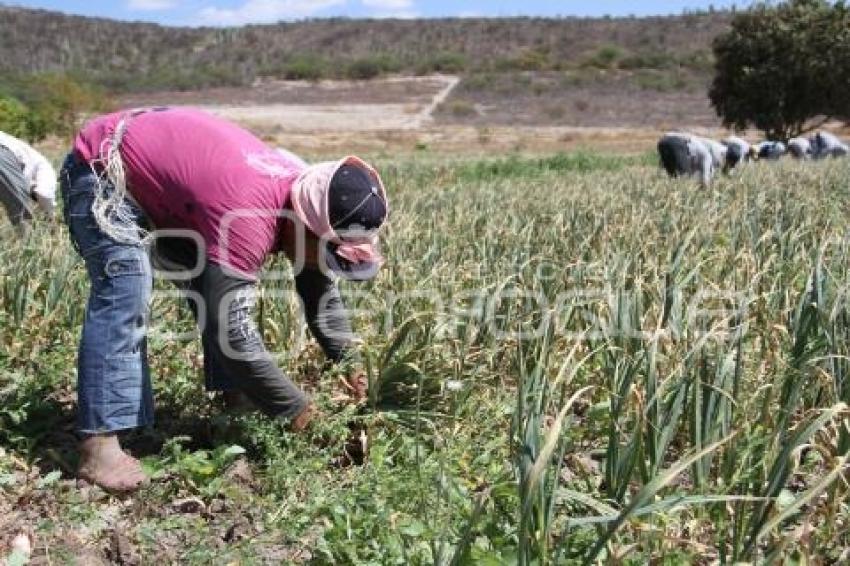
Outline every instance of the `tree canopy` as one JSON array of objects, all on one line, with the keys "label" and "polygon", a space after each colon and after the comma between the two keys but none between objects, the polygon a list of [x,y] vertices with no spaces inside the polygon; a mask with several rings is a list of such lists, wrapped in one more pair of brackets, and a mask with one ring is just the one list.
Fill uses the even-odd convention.
[{"label": "tree canopy", "polygon": [[763,131],[769,139],[785,140],[817,127],[829,119],[850,119],[850,9],[843,0],[834,3],[823,0],[792,0],[775,6],[760,4],[734,17],[730,30],[716,38],[713,46],[716,62],[716,73],[709,94],[712,104],[726,126],[741,129],[754,126]]}]

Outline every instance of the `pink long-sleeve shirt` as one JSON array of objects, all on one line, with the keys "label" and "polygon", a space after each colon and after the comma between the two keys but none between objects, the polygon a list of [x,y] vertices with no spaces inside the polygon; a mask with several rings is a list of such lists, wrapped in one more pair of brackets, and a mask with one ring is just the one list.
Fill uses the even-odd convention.
[{"label": "pink long-sleeve shirt", "polygon": [[105,159],[115,131],[122,118],[129,120],[119,148],[124,164],[129,192],[157,229],[193,229],[206,245],[206,256],[209,261],[251,277],[256,276],[268,255],[277,250],[283,211],[290,207],[289,199],[291,186],[306,166],[298,157],[271,148],[249,132],[227,121],[196,109],[186,108],[151,109],[135,115],[125,111],[98,117],[85,125],[75,139],[74,149],[79,158],[89,162]]}]

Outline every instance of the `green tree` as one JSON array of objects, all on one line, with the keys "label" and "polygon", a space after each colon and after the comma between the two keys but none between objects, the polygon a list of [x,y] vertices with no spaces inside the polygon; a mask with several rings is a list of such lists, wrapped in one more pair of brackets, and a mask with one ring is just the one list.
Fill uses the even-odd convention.
[{"label": "green tree", "polygon": [[729,31],[717,37],[714,42],[715,65],[716,75],[708,93],[713,106],[727,127],[744,128],[752,125],[765,132],[769,139],[785,140],[818,127],[824,122],[833,118],[848,119],[850,115],[850,10],[843,0],[833,3],[822,0],[792,0],[775,6],[760,4],[734,17]]}]

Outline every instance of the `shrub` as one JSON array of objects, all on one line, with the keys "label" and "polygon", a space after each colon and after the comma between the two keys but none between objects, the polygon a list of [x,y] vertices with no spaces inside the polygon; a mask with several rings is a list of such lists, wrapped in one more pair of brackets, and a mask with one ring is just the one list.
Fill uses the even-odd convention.
[{"label": "shrub", "polygon": [[31,77],[28,82],[30,106],[38,120],[44,120],[41,126],[46,134],[47,131],[61,135],[70,135],[74,133],[79,125],[78,120],[81,115],[86,112],[102,110],[107,104],[107,99],[100,90],[92,86],[81,82],[67,75],[55,74],[50,73]]},{"label": "shrub", "polygon": [[16,99],[9,97],[0,97],[0,130],[18,138],[31,139],[29,123],[31,114],[27,108]]},{"label": "shrub", "polygon": [[543,70],[549,67],[549,55],[546,51],[539,49],[529,49],[523,51],[516,59],[517,69],[526,71]]},{"label": "shrub", "polygon": [[680,60],[681,65],[698,71],[708,71],[714,68],[714,56],[710,51],[703,49],[699,49],[691,52],[681,57]]},{"label": "shrub", "polygon": [[356,80],[368,80],[387,73],[398,71],[401,67],[399,63],[393,56],[386,54],[380,54],[363,58],[355,59],[348,64],[345,69],[345,77]]},{"label": "shrub", "polygon": [[475,90],[480,90],[487,89],[493,86],[498,76],[489,72],[484,72],[482,73],[477,73],[466,75],[463,79],[461,85],[466,91]]},{"label": "shrub", "polygon": [[549,69],[553,66],[547,51],[542,49],[525,49],[513,57],[501,58],[494,60],[493,67],[498,71],[537,71]]},{"label": "shrub", "polygon": [[37,141],[52,133],[65,136],[73,134],[79,125],[78,121],[80,116],[85,113],[102,110],[108,106],[108,100],[100,90],[80,80],[64,74],[47,73],[37,75],[4,77],[3,88],[0,97],[3,101],[0,120],[5,131],[32,141]]},{"label": "shrub", "polygon": [[311,55],[297,55],[283,63],[277,74],[281,77],[288,80],[298,80],[317,81],[327,76],[329,66],[327,61],[317,56]]},{"label": "shrub", "polygon": [[607,69],[616,67],[618,61],[622,58],[624,54],[622,49],[615,45],[605,45],[600,47],[588,58],[584,62],[584,66]]},{"label": "shrub", "polygon": [[477,115],[478,111],[473,103],[467,100],[461,99],[453,100],[445,104],[446,110],[455,117],[469,117]]},{"label": "shrub", "polygon": [[359,59],[352,62],[347,66],[345,75],[349,78],[357,80],[365,80],[375,78],[381,74],[381,67],[374,59]]},{"label": "shrub", "polygon": [[416,70],[416,74],[441,73],[459,73],[464,71],[467,66],[467,60],[465,55],[455,52],[446,51],[437,53],[418,63]]}]

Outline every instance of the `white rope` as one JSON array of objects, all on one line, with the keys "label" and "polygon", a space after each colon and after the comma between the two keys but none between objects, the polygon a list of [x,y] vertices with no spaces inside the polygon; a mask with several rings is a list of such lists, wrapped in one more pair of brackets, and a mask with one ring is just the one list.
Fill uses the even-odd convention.
[{"label": "white rope", "polygon": [[[102,158],[92,161],[92,170],[95,164],[102,165],[102,173],[95,175],[96,179],[95,199],[92,209],[96,221],[101,231],[118,242],[134,245],[146,245],[151,235],[137,224],[135,215],[127,198],[126,173],[119,149],[131,118],[141,112],[135,110],[121,118],[112,137],[102,142],[99,154]],[[104,148],[105,143],[110,145]]]}]

